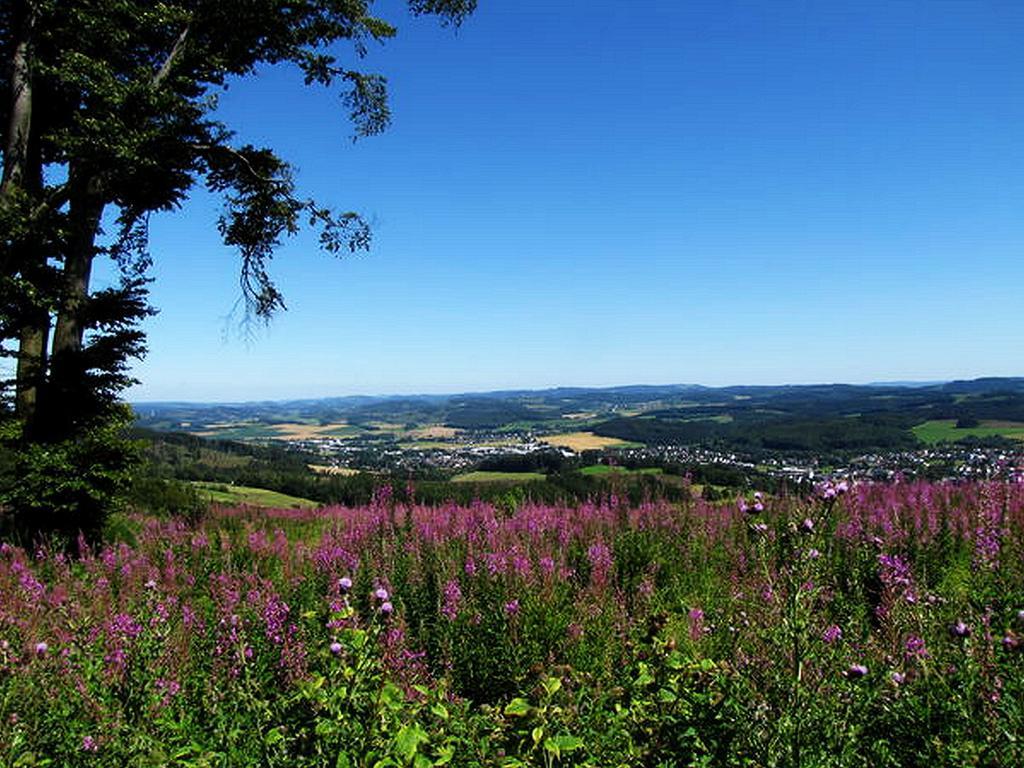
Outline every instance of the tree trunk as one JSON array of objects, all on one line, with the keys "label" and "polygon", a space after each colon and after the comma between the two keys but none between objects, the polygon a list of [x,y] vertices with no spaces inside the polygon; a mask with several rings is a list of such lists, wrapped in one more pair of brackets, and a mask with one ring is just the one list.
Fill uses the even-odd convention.
[{"label": "tree trunk", "polygon": [[25,179],[32,120],[32,82],[29,55],[34,15],[25,4],[20,3],[20,20],[15,22],[19,28],[19,35],[14,47],[10,67],[9,119],[5,137],[3,174],[0,183],[0,205],[6,205],[16,189],[21,186]]},{"label": "tree trunk", "polygon": [[60,364],[60,357],[76,353],[82,349],[84,328],[81,315],[82,309],[88,297],[92,263],[95,255],[95,243],[102,214],[105,205],[99,189],[98,181],[93,175],[75,184],[76,188],[71,197],[69,217],[69,234],[64,261],[62,298],[57,317],[52,354],[55,367]]},{"label": "tree trunk", "polygon": [[[3,170],[0,179],[0,208],[17,204],[18,191],[38,195],[42,189],[42,173],[38,147],[32,133],[33,103],[33,86],[30,59],[30,49],[35,18],[32,10],[27,3],[21,3],[14,19],[18,34],[10,62],[9,118],[5,133]],[[41,307],[26,314],[21,323],[16,379],[15,408],[17,416],[28,424],[34,418],[39,387],[46,370],[46,350],[50,327],[50,320],[47,308]],[[34,272],[33,267],[45,265],[45,255],[29,247],[14,249],[20,258],[4,264],[4,269],[16,273]]]}]

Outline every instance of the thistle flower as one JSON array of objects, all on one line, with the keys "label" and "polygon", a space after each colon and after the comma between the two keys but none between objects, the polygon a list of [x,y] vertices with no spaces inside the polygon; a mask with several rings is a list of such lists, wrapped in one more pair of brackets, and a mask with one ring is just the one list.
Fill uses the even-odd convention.
[{"label": "thistle flower", "polygon": [[822,634],[822,640],[827,644],[831,644],[842,638],[843,634],[841,628],[837,625],[833,624],[825,629]]},{"label": "thistle flower", "polygon": [[342,650],[342,646],[340,642],[335,641],[330,644],[329,648],[330,652],[334,655],[339,655]]},{"label": "thistle flower", "polygon": [[98,751],[98,745],[95,740],[91,735],[87,735],[83,737],[81,749],[87,752],[94,752]]},{"label": "thistle flower", "polygon": [[41,656],[46,654],[49,648],[48,644],[44,641],[40,641],[35,644],[34,649],[36,654]]},{"label": "thistle flower", "polygon": [[513,600],[506,602],[504,606],[504,610],[509,616],[513,616],[518,614],[520,610],[520,604],[518,599],[513,599]]},{"label": "thistle flower", "polygon": [[808,517],[803,520],[799,527],[801,532],[808,534],[814,532],[814,521]]},{"label": "thistle flower", "polygon": [[893,671],[890,676],[891,681],[896,685],[901,685],[905,682],[906,676],[902,673],[898,671]]},{"label": "thistle flower", "polygon": [[380,605],[379,609],[382,615],[388,616],[393,613],[394,609],[393,604],[389,601],[385,601]]},{"label": "thistle flower", "polygon": [[378,600],[386,602],[389,598],[389,594],[385,588],[381,587],[376,589],[374,593],[374,597]]},{"label": "thistle flower", "polygon": [[968,638],[971,634],[971,630],[969,626],[965,624],[962,620],[958,620],[951,628],[950,631],[953,636],[959,638]]},{"label": "thistle flower", "polygon": [[346,576],[339,579],[338,585],[342,592],[347,593],[352,589],[353,585],[352,579]]}]

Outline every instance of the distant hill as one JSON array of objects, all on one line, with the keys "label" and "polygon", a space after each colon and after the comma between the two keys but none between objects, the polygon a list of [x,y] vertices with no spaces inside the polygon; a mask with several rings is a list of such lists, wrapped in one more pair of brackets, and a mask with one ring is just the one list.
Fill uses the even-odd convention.
[{"label": "distant hill", "polygon": [[1024,425],[1024,377],[990,377],[966,381],[881,383],[869,385],[840,384],[703,386],[690,384],[621,386],[602,388],[568,387],[443,395],[357,396],[251,403],[138,403],[134,405],[140,427],[236,440],[295,440],[330,437],[399,443],[416,438],[416,430],[442,434],[494,432],[548,434],[585,430],[601,436],[642,444],[690,444],[753,452],[806,452],[900,450],[922,446],[922,436],[979,439],[1017,436]]}]

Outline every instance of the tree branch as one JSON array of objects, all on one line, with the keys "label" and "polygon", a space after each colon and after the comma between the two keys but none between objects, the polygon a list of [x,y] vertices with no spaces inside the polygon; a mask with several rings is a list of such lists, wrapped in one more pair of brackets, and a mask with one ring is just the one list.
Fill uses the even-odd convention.
[{"label": "tree branch", "polygon": [[184,46],[191,28],[191,23],[187,23],[179,35],[167,56],[154,76],[152,82],[153,88],[159,88],[170,72],[174,64],[179,57]]}]

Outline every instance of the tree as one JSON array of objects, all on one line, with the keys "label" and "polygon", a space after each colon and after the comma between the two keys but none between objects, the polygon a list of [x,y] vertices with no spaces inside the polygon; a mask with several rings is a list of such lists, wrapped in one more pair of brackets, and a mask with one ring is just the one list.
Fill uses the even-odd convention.
[{"label": "tree", "polygon": [[[233,78],[253,76],[264,65],[298,66],[307,86],[340,87],[357,138],[382,132],[390,122],[385,78],[345,65],[340,45],[351,59],[363,57],[369,44],[393,37],[396,28],[371,14],[368,0],[0,0],[0,131],[3,171],[0,181],[0,353],[15,359],[14,376],[0,386],[8,440],[25,457],[39,454],[38,446],[69,446],[87,435],[109,435],[105,425],[122,417],[116,398],[128,383],[127,362],[145,351],[138,321],[146,315],[147,223],[151,212],[175,210],[197,183],[221,195],[226,208],[218,223],[223,242],[240,253],[240,286],[248,314],[266,319],[285,306],[268,266],[279,243],[306,223],[319,229],[321,247],[334,254],[368,248],[371,232],[357,212],[336,213],[319,201],[299,195],[290,166],[270,148],[238,144],[232,131],[216,116],[216,96]],[[413,15],[434,15],[455,26],[475,9],[476,0],[407,0]],[[123,279],[120,287],[99,293],[89,290],[93,261],[102,255],[116,261]],[[78,451],[62,450],[60,464],[81,480]],[[96,521],[69,520],[44,526],[61,529],[95,528]],[[123,467],[130,448],[121,446],[104,466]],[[17,511],[32,508],[17,492],[6,497]],[[71,513],[76,506],[72,497],[57,504]],[[109,234],[101,229],[104,222],[117,222]],[[38,508],[22,516],[38,521]]]}]

